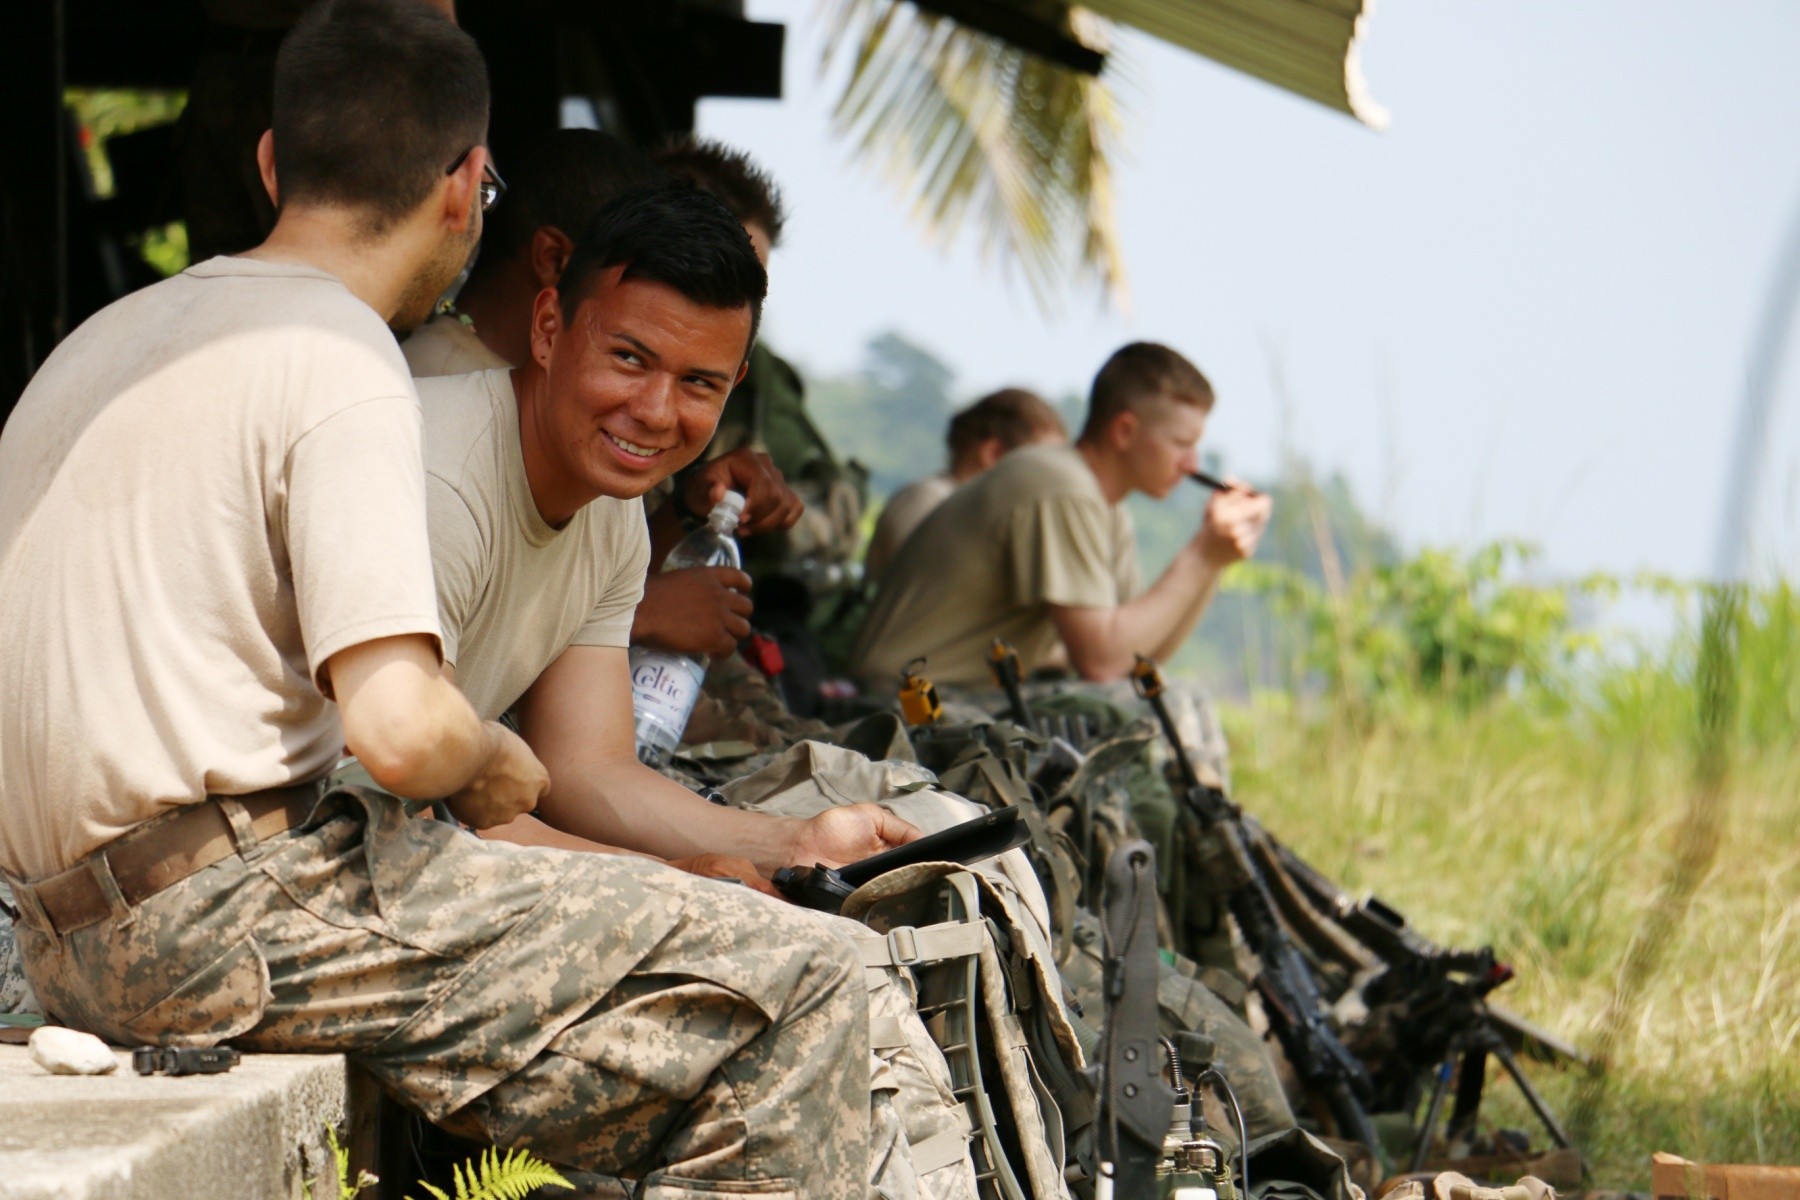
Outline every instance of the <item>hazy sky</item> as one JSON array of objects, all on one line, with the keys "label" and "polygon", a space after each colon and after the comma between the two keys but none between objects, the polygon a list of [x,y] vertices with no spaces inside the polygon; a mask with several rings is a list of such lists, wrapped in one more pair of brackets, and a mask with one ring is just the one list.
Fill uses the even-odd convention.
[{"label": "hazy sky", "polygon": [[[1053,319],[966,244],[944,253],[928,245],[885,183],[857,165],[827,127],[833,84],[820,81],[813,0],[749,0],[750,15],[789,24],[787,100],[704,102],[701,129],[747,147],[779,177],[793,210],[788,240],[775,261],[769,324],[772,345],[817,371],[850,369],[870,334],[896,328],[948,360],[964,396],[1016,381],[1059,395],[1082,388],[1111,348],[1134,337],[1166,341],[1194,357],[1222,395],[1207,441],[1247,475],[1275,468],[1284,437],[1322,468],[1346,472],[1364,501],[1412,544],[1517,535],[1542,543],[1559,571],[1710,568],[1746,354],[1780,242],[1800,207],[1800,5],[1788,0],[1520,3],[1381,0],[1368,27],[1364,65],[1374,95],[1394,113],[1386,134],[1129,31],[1118,55],[1128,75],[1129,159],[1117,180],[1134,311],[1126,318],[1073,291]],[[1756,534],[1763,559],[1800,565],[1800,360],[1785,371]]]}]

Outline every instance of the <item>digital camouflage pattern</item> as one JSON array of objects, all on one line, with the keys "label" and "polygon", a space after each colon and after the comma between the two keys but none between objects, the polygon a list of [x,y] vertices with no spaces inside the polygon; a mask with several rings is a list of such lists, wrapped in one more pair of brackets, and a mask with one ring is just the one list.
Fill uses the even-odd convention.
[{"label": "digital camouflage pattern", "polygon": [[[0,910],[0,1013],[40,1012],[35,996],[25,975],[12,920],[6,911]],[[12,901],[11,891],[0,881],[0,906],[10,908]]]},{"label": "digital camouflage pattern", "polygon": [[25,895],[19,941],[33,982],[51,1013],[121,1044],[234,1044],[246,1050],[346,1052],[400,1099],[452,1131],[525,1148],[575,1168],[644,1181],[645,1196],[861,1196],[868,1167],[869,1049],[863,968],[853,947],[818,919],[734,885],[703,880],[636,857],[546,851],[484,841],[443,822],[410,818],[399,800],[368,788],[341,788],[326,795],[308,824],[211,866],[114,918],[59,938],[46,933]]},{"label": "digital camouflage pattern", "polygon": [[707,747],[726,743],[746,745],[754,750],[784,749],[808,737],[827,737],[830,729],[821,721],[797,716],[788,709],[767,677],[737,653],[710,661],[700,694],[681,739],[685,747]]}]

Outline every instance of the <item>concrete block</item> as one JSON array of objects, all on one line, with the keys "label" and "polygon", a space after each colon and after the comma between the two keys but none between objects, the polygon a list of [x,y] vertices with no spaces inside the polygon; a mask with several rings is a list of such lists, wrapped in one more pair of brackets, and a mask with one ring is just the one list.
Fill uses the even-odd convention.
[{"label": "concrete block", "polygon": [[105,1076],[51,1076],[32,1063],[24,1046],[0,1045],[0,1200],[299,1200],[309,1180],[318,1200],[335,1200],[335,1170],[325,1143],[325,1126],[344,1126],[348,1083],[344,1059],[329,1055],[247,1055],[229,1074],[177,1077],[134,1075],[127,1052],[119,1051],[119,1071]]}]

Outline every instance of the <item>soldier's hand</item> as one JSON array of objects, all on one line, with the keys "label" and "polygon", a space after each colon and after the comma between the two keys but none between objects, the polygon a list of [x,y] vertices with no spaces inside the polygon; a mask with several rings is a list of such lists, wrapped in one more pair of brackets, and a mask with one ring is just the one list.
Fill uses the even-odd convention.
[{"label": "soldier's hand", "polygon": [[689,510],[696,513],[707,513],[729,489],[745,495],[745,506],[739,522],[738,535],[745,536],[792,527],[804,512],[804,504],[787,484],[783,475],[768,454],[743,448],[702,464],[687,477],[683,498]]},{"label": "soldier's hand", "polygon": [[482,728],[490,746],[487,761],[467,786],[446,801],[457,819],[478,830],[507,823],[533,810],[549,788],[549,776],[544,766],[526,743],[510,730],[496,722],[486,722]]},{"label": "soldier's hand", "polygon": [[1251,556],[1267,526],[1272,512],[1272,499],[1266,494],[1256,491],[1233,479],[1230,491],[1215,492],[1207,505],[1202,527],[1195,538],[1202,556],[1213,567],[1224,568]]},{"label": "soldier's hand", "polygon": [[781,899],[781,893],[757,871],[756,866],[747,859],[720,854],[703,853],[686,859],[670,860],[669,865],[701,877],[736,880],[756,891]]},{"label": "soldier's hand", "polygon": [[697,657],[728,655],[750,631],[749,617],[754,607],[748,595],[752,580],[746,573],[731,567],[698,567],[651,574],[646,580],[644,596],[634,616],[631,641]]},{"label": "soldier's hand", "polygon": [[828,809],[801,823],[789,859],[790,865],[810,867],[817,864],[835,867],[849,864],[912,841],[923,835],[920,830],[875,804],[864,803]]}]

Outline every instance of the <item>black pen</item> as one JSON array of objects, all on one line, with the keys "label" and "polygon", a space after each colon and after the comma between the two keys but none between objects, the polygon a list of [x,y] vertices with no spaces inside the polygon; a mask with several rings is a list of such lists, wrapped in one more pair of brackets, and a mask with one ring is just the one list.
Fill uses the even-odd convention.
[{"label": "black pen", "polygon": [[1234,485],[1204,471],[1196,470],[1189,473],[1189,479],[1203,486],[1216,491],[1230,491],[1237,487],[1243,487],[1253,495],[1258,493],[1245,485]]}]

